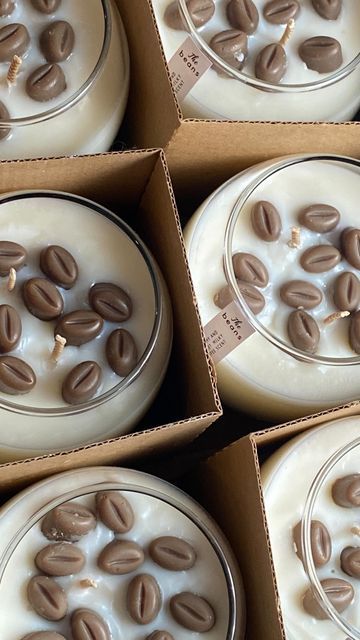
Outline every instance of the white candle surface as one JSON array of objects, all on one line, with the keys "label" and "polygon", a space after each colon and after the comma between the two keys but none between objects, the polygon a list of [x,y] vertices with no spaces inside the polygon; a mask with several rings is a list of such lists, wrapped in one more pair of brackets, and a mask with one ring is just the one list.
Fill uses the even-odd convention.
[{"label": "white candle surface", "polygon": [[[261,472],[266,514],[282,612],[285,624],[287,640],[343,640],[344,635],[331,620],[318,620],[306,613],[302,606],[302,597],[309,587],[309,580],[294,550],[292,533],[293,527],[302,519],[306,498],[311,484],[320,468],[334,452],[359,437],[359,417],[355,416],[333,421],[305,432],[285,444],[263,464]],[[331,485],[341,477],[359,472],[358,457],[358,450],[354,450],[352,454],[348,454],[330,473],[316,501],[313,519],[319,520],[327,527],[332,543],[332,554],[328,563],[316,570],[320,580],[328,578],[339,578],[351,583],[355,592],[354,602],[343,612],[342,616],[355,627],[360,628],[359,593],[359,581],[349,576],[340,569],[340,553],[347,546],[359,547],[359,537],[351,529],[358,524],[358,508],[343,508],[336,505],[331,496]]]},{"label": "white candle surface", "polygon": [[[131,385],[108,401],[78,415],[36,416],[36,411],[64,409],[68,413],[82,405],[71,406],[65,403],[61,394],[62,380],[79,362],[94,361],[101,366],[103,377],[101,386],[93,399],[99,398],[122,380],[110,367],[105,356],[105,344],[110,333],[120,327],[128,330],[134,338],[140,360],[150,340],[154,325],[156,305],[154,288],[150,272],[143,255],[129,236],[109,219],[79,202],[43,194],[32,198],[8,199],[0,204],[0,237],[21,244],[28,252],[27,264],[18,273],[14,292],[7,291],[7,277],[0,278],[0,304],[9,304],[17,310],[22,320],[22,336],[18,347],[8,354],[27,362],[35,371],[37,378],[36,386],[26,395],[8,395],[0,392],[0,401],[29,409],[30,413],[24,415],[0,407],[0,456],[24,457],[36,452],[67,448],[127,431],[145,412],[159,387],[166,368],[171,340],[171,314],[163,283],[160,285],[164,299],[158,342],[148,363]],[[68,290],[57,287],[64,300],[64,313],[84,309],[90,309],[88,293],[93,283],[106,282],[120,286],[130,297],[134,306],[131,317],[121,324],[105,321],[101,334],[93,340],[80,346],[66,346],[56,366],[50,359],[54,344],[54,331],[57,320],[48,322],[40,320],[26,309],[22,295],[22,286],[30,277],[45,277],[40,268],[39,261],[41,250],[54,243],[68,250],[78,264],[79,276],[73,288]]]},{"label": "white candle surface", "polygon": [[[360,66],[346,78],[328,87],[306,93],[272,93],[254,88],[238,80],[222,75],[211,69],[203,75],[181,104],[184,117],[242,120],[301,121],[344,121],[353,118],[360,104],[359,91]],[[288,61],[286,73],[280,84],[289,84],[296,85],[321,81],[329,74],[322,74],[308,68],[298,55],[299,45],[307,39],[317,36],[326,36],[334,38],[341,43],[343,55],[343,66],[347,65],[359,54],[360,42],[360,4],[351,0],[344,0],[341,12],[337,20],[325,20],[314,10],[311,0],[301,0],[300,11],[295,20],[294,30],[285,48]],[[254,78],[256,58],[261,49],[270,44],[279,41],[285,29],[285,25],[270,24],[264,17],[263,9],[268,0],[255,0],[260,19],[255,33],[248,37],[248,58],[241,72]],[[152,0],[155,13],[166,57],[168,61],[186,39],[186,32],[170,28],[164,19],[165,9],[170,5],[170,0]],[[199,35],[209,44],[212,37],[222,31],[232,28],[226,16],[227,0],[215,0],[215,13],[212,19],[198,30]]]},{"label": "white candle surface", "polygon": [[[315,284],[323,293],[322,304],[308,312],[316,319],[320,330],[319,355],[337,357],[357,357],[348,342],[349,319],[345,318],[326,325],[322,320],[337,310],[333,301],[333,284],[340,271],[358,272],[343,258],[337,266],[325,273],[315,274],[306,272],[299,263],[300,255],[310,246],[335,242],[339,245],[339,236],[344,227],[357,227],[359,223],[357,208],[359,189],[359,175],[356,169],[337,161],[314,160],[290,166],[274,174],[255,189],[245,206],[236,226],[232,253],[247,252],[257,256],[265,265],[269,274],[269,283],[265,289],[259,289],[266,301],[264,309],[257,317],[258,321],[286,343],[290,344],[287,332],[287,318],[294,309],[281,301],[279,291],[282,284],[291,280],[303,280]],[[358,398],[360,366],[333,366],[301,362],[279,350],[259,334],[255,333],[217,364],[218,384],[223,400],[230,405],[268,419],[284,419],[303,415]],[[225,228],[232,209],[243,190],[267,168],[272,164],[268,162],[254,167],[230,180],[203,204],[189,222],[185,230],[185,237],[190,266],[203,324],[207,324],[220,310],[215,304],[214,297],[226,284],[223,266]],[[293,249],[288,246],[293,226],[298,226],[298,216],[301,209],[317,203],[326,203],[339,209],[341,217],[338,227],[332,232],[324,234],[315,233],[301,226],[301,248]],[[276,242],[264,242],[255,234],[250,219],[252,206],[259,200],[271,201],[278,210],[282,221],[282,234]]]}]

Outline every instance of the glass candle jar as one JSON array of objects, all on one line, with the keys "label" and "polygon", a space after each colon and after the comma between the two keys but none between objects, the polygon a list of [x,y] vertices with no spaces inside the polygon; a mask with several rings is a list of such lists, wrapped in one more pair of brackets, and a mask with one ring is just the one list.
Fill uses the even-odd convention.
[{"label": "glass candle jar", "polygon": [[[244,598],[241,578],[230,547],[216,524],[200,506],[177,488],[153,476],[136,471],[109,467],[94,467],[63,473],[34,485],[8,502],[1,510],[0,575],[0,628],[3,639],[19,640],[28,634],[50,630],[69,637],[76,610],[90,610],[101,618],[105,637],[133,640],[157,637],[155,632],[166,638],[179,637],[183,639],[236,640],[243,638],[245,621]],[[70,548],[86,560],[69,575],[45,566],[56,589],[62,588],[67,601],[65,616],[49,621],[34,611],[32,597],[25,595],[30,583],[43,569],[39,569],[38,552],[49,544],[60,545],[57,556]],[[124,544],[131,545],[129,562],[107,564],[105,549],[121,549]],[[139,580],[146,587],[140,596],[145,608],[136,609],[131,595],[132,585]],[[174,598],[180,599],[184,593],[192,596],[191,606],[183,617],[182,608],[174,606]],[[66,523],[54,523],[58,513],[71,515],[70,533]],[[79,523],[82,530],[79,536],[74,531]],[[18,605],[7,608],[13,597]]]},{"label": "glass candle jar", "polygon": [[[70,448],[105,439],[127,432],[139,421],[151,404],[163,380],[170,354],[172,335],[171,307],[166,287],[157,265],[142,241],[127,224],[105,208],[84,198],[65,193],[48,191],[26,191],[2,196],[0,200],[0,264],[1,268],[0,345],[0,460],[22,458]],[[11,266],[15,267],[16,283],[12,290],[7,272]],[[17,333],[16,315],[22,325]],[[14,264],[19,255],[24,260]]]},{"label": "glass candle jar", "polygon": [[[12,159],[62,155],[86,154],[107,151],[115,138],[123,117],[127,101],[129,82],[129,57],[126,37],[120,15],[113,0],[89,0],[85,3],[63,0],[54,4],[23,2],[7,3],[12,6],[11,15],[0,15],[0,29],[11,29],[10,25],[20,25],[28,34],[28,43],[26,48],[19,46],[9,47],[10,52],[0,52],[0,64],[4,80],[0,89],[0,159]],[[21,65],[12,83],[6,81],[12,53],[19,54]],[[61,37],[63,42],[58,52],[57,43]]]},{"label": "glass candle jar", "polygon": [[347,638],[356,639],[360,638],[359,603],[359,577],[356,572],[356,559],[359,547],[358,492],[359,416],[354,416],[331,421],[301,434],[285,444],[263,464],[261,472],[264,501],[283,619],[285,624],[286,636],[289,640],[343,640]]},{"label": "glass candle jar", "polygon": [[[352,119],[360,106],[358,87],[360,75],[360,6],[350,0],[343,0],[341,11],[336,19],[325,19],[319,14],[310,0],[291,4],[298,7],[298,12],[278,11],[276,16],[265,17],[269,3],[265,0],[247,3],[252,18],[246,21],[246,12],[241,9],[242,3],[237,0],[217,0],[200,3],[195,1],[177,0],[177,7],[169,0],[153,0],[153,5],[167,60],[182,46],[188,32],[197,48],[212,62],[212,68],[203,75],[183,100],[181,106],[184,117],[236,120],[299,121],[343,121]],[[319,36],[333,39],[331,47],[335,46],[333,40],[340,44],[343,55],[336,68],[324,67],[320,70],[312,61],[305,62],[299,55],[299,49],[303,42]],[[263,76],[256,71],[258,56],[264,48],[279,42],[284,35],[288,20],[295,17],[293,30],[283,49],[286,56],[285,72],[281,80],[273,80],[274,76]],[[217,37],[221,43],[214,44]],[[265,66],[272,67],[268,60]]]},{"label": "glass candle jar", "polygon": [[[227,404],[266,419],[282,420],[301,416],[357,398],[360,379],[359,357],[355,341],[359,301],[346,301],[341,312],[338,297],[348,290],[347,278],[358,285],[358,269],[352,265],[344,230],[353,227],[352,237],[357,234],[358,217],[356,204],[359,191],[359,161],[336,156],[308,155],[270,161],[254,166],[231,179],[211,195],[192,217],[185,229],[187,251],[202,321],[205,327],[217,316],[220,321],[219,334],[229,305],[235,301],[235,311],[251,335],[216,364],[220,394]],[[309,225],[309,215],[320,221],[329,220],[329,213],[335,216],[332,230]],[[294,231],[299,235],[297,244],[292,238]]]}]

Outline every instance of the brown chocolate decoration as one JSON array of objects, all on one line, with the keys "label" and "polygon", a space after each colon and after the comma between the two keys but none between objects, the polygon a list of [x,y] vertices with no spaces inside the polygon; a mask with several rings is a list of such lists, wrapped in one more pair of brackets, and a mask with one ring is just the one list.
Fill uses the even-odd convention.
[{"label": "brown chocolate decoration", "polygon": [[[197,28],[201,27],[209,21],[213,16],[215,12],[215,5],[214,0],[187,0],[186,4],[194,25]],[[165,11],[164,18],[165,22],[170,27],[177,30],[185,30],[185,26],[179,12],[177,0],[176,0],[170,4]]]},{"label": "brown chocolate decoration", "polygon": [[132,302],[128,294],[120,287],[111,283],[96,283],[91,288],[89,294],[89,304],[96,312],[106,320],[112,322],[120,323],[129,319],[132,313]]},{"label": "brown chocolate decoration", "polygon": [[354,228],[346,228],[341,235],[341,247],[343,255],[350,264],[357,269],[360,269],[360,229]]},{"label": "brown chocolate decoration", "polygon": [[80,404],[88,401],[95,395],[101,384],[102,378],[102,371],[100,366],[94,361],[85,361],[75,366],[68,374],[65,379],[62,386],[62,396],[65,402],[72,405]]},{"label": "brown chocolate decoration", "polygon": [[96,493],[96,507],[99,518],[108,528],[116,533],[124,534],[130,531],[134,523],[134,514],[131,506],[125,497],[121,493],[114,491],[105,491]]},{"label": "brown chocolate decoration", "polygon": [[336,279],[334,285],[334,302],[337,308],[342,311],[354,311],[359,307],[360,301],[360,282],[356,275],[352,272],[342,272]]},{"label": "brown chocolate decoration", "polygon": [[212,629],[216,620],[214,611],[210,604],[204,598],[189,592],[183,592],[171,598],[170,603],[170,610],[173,617],[179,625],[189,630],[199,633],[204,633]]},{"label": "brown chocolate decoration", "polygon": [[340,212],[335,208],[326,204],[314,204],[302,210],[299,215],[299,223],[311,230],[320,233],[325,233],[334,229],[337,225],[340,219]]},{"label": "brown chocolate decoration", "polygon": [[238,283],[239,289],[243,297],[245,302],[252,312],[255,315],[259,314],[265,306],[265,299],[261,292],[257,288],[250,284],[239,280]]},{"label": "brown chocolate decoration", "polygon": [[146,640],[174,640],[174,638],[171,634],[166,631],[162,630],[156,630],[148,636],[147,635]]},{"label": "brown chocolate decoration", "polygon": [[0,0],[0,17],[3,17],[11,15],[14,10],[15,6],[15,4],[14,0]]},{"label": "brown chocolate decoration", "polygon": [[45,547],[35,556],[35,566],[43,573],[50,576],[67,576],[79,573],[85,565],[85,557],[81,549],[68,542],[58,542]]},{"label": "brown chocolate decoration", "polygon": [[21,318],[15,308],[9,305],[3,304],[5,305],[0,305],[0,354],[8,353],[9,352],[16,348],[20,341],[22,330]]},{"label": "brown chocolate decoration", "polygon": [[72,255],[63,247],[56,245],[50,245],[41,251],[40,258],[40,269],[56,284],[65,289],[69,289],[73,287],[78,277],[78,267],[76,262]]},{"label": "brown chocolate decoration", "polygon": [[342,0],[312,0],[312,4],[316,12],[322,17],[328,20],[335,20],[339,17],[342,6]]},{"label": "brown chocolate decoration", "polygon": [[41,530],[44,536],[49,540],[66,541],[73,542],[77,541],[83,536],[87,534],[96,527],[96,518],[93,512],[85,506],[75,502],[68,502],[56,507],[47,514],[42,521]]},{"label": "brown chocolate decoration", "polygon": [[48,63],[37,68],[28,78],[26,84],[26,90],[29,96],[36,101],[43,102],[50,101],[62,93],[66,88],[66,79],[62,69],[57,63]]},{"label": "brown chocolate decoration", "polygon": [[[10,119],[10,114],[4,103],[0,101],[0,124],[1,126],[1,121]],[[0,140],[5,139],[10,134],[11,130],[11,128],[7,127],[1,127],[0,125]]]},{"label": "brown chocolate decoration", "polygon": [[157,616],[161,608],[162,602],[162,598],[159,586],[154,577],[148,574],[138,574],[129,584],[127,595],[127,608],[130,616],[138,625],[146,625],[153,621]]},{"label": "brown chocolate decoration", "polygon": [[29,393],[34,387],[36,383],[36,376],[32,368],[27,363],[20,359],[12,356],[0,356],[0,391],[10,395],[19,395]]},{"label": "brown chocolate decoration", "polygon": [[284,47],[279,43],[271,43],[262,49],[256,58],[255,69],[255,73],[256,77],[264,81],[275,84],[279,83],[285,74],[287,66],[287,56]]},{"label": "brown chocolate decoration", "polygon": [[309,310],[314,308],[320,304],[323,296],[321,290],[311,283],[303,280],[292,280],[283,284],[280,289],[280,296],[282,301],[289,306],[295,308],[301,307],[304,309]]},{"label": "brown chocolate decoration", "polygon": [[309,69],[316,71],[321,74],[324,73],[330,73],[341,67],[343,60],[341,44],[334,38],[326,36],[315,36],[304,41],[299,48],[299,55]]},{"label": "brown chocolate decoration", "polygon": [[61,3],[61,0],[31,0],[33,7],[41,13],[50,14],[56,11],[59,7]]},{"label": "brown chocolate decoration", "polygon": [[[311,520],[311,547],[313,560],[316,567],[324,566],[330,560],[332,549],[331,539],[327,528],[321,521],[315,520]],[[293,538],[295,545],[295,551],[300,560],[302,560],[301,543],[301,522],[298,522],[296,526],[293,529]]]},{"label": "brown chocolate decoration", "polygon": [[345,547],[341,553],[340,560],[341,567],[344,572],[348,575],[354,578],[360,579],[360,547]]},{"label": "brown chocolate decoration", "polygon": [[345,476],[336,480],[332,487],[332,497],[335,503],[339,506],[347,508],[360,507],[360,474],[350,474],[352,475]]},{"label": "brown chocolate decoration", "polygon": [[141,547],[135,542],[124,540],[115,539],[104,548],[100,554],[97,561],[98,567],[107,573],[114,575],[123,575],[131,573],[140,567],[144,561],[144,553]]},{"label": "brown chocolate decoration", "polygon": [[234,272],[237,279],[261,288],[266,287],[269,280],[268,272],[264,264],[254,255],[247,253],[241,252],[234,254],[232,260]]},{"label": "brown chocolate decoration", "polygon": [[14,242],[8,241],[0,241],[0,276],[4,277],[9,275],[10,268],[14,268],[17,272],[25,265],[27,257],[27,253],[25,249],[20,245]]},{"label": "brown chocolate decoration", "polygon": [[341,260],[341,254],[333,245],[316,245],[303,252],[300,259],[300,263],[304,270],[311,273],[320,273],[328,271],[335,267]]},{"label": "brown chocolate decoration", "polygon": [[263,14],[268,23],[275,24],[287,24],[290,19],[295,19],[298,15],[300,10],[300,6],[298,0],[271,0],[266,3],[263,10]]},{"label": "brown chocolate decoration", "polygon": [[214,301],[215,305],[221,309],[225,308],[233,299],[232,291],[231,290],[230,285],[226,285],[214,295]]},{"label": "brown chocolate decoration", "polygon": [[358,354],[360,354],[360,311],[358,311],[350,317],[349,337],[349,342],[352,349]]},{"label": "brown chocolate decoration", "polygon": [[66,640],[64,636],[52,631],[41,631],[37,632],[31,633],[22,638],[22,640]]},{"label": "brown chocolate decoration", "polygon": [[63,619],[67,612],[67,597],[65,591],[51,578],[41,575],[32,577],[27,586],[27,594],[29,602],[38,615],[47,620],[56,621]]},{"label": "brown chocolate decoration", "polygon": [[63,299],[60,293],[54,284],[45,278],[32,278],[25,282],[22,288],[22,296],[25,304],[30,313],[41,320],[48,321],[58,318],[62,313],[64,305]]},{"label": "brown chocolate decoration", "polygon": [[0,28],[0,62],[11,62],[14,56],[17,55],[20,57],[25,53],[29,46],[30,42],[30,37],[26,28],[23,24],[13,23]]},{"label": "brown chocolate decoration", "polygon": [[227,6],[227,16],[230,23],[233,28],[238,29],[249,35],[253,34],[256,30],[259,22],[259,14],[257,8],[252,0],[230,0]]},{"label": "brown chocolate decoration", "polygon": [[89,310],[78,310],[64,315],[59,321],[55,329],[54,335],[59,335],[67,339],[67,345],[79,346],[88,342],[96,338],[101,332],[104,322],[102,318],[96,312]]},{"label": "brown chocolate decoration", "polygon": [[272,242],[277,240],[280,235],[282,227],[280,216],[275,206],[271,203],[267,201],[257,201],[253,207],[251,213],[251,222],[254,231],[259,238],[266,242]]},{"label": "brown chocolate decoration", "polygon": [[149,548],[149,553],[153,561],[161,567],[170,571],[182,571],[190,569],[194,566],[196,559],[196,553],[193,547],[183,539],[171,536],[163,536],[152,541]]},{"label": "brown chocolate decoration", "polygon": [[218,56],[231,66],[239,70],[243,67],[248,54],[247,35],[239,30],[231,29],[216,34],[210,41],[210,46]]},{"label": "brown chocolate decoration", "polygon": [[296,310],[291,313],[288,319],[287,329],[289,338],[294,347],[308,353],[315,353],[319,344],[320,336],[320,331],[315,319],[303,310]]},{"label": "brown chocolate decoration", "polygon": [[[323,579],[320,583],[327,597],[338,612],[341,613],[350,605],[354,597],[354,590],[351,584],[344,580],[335,578]],[[320,620],[326,620],[328,617],[317,601],[311,588],[309,588],[304,595],[303,606],[306,612],[313,617]]]},{"label": "brown chocolate decoration", "polygon": [[111,640],[110,632],[104,619],[92,610],[86,609],[76,609],[71,616],[71,628],[73,640]]},{"label": "brown chocolate decoration", "polygon": [[126,329],[117,329],[109,335],[106,345],[106,355],[109,365],[118,376],[124,377],[130,374],[137,364],[138,356],[136,345],[132,336]]},{"label": "brown chocolate decoration", "polygon": [[52,22],[44,28],[40,36],[40,48],[46,60],[51,63],[64,61],[69,57],[73,50],[75,41],[75,35],[72,27],[68,22],[61,20]]}]

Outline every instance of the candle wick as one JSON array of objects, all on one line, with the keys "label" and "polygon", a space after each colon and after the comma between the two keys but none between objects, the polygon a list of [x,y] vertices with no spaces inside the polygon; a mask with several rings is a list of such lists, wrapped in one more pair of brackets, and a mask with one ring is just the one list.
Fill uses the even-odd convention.
[{"label": "candle wick", "polygon": [[89,578],[85,578],[85,579],[80,580],[80,586],[83,588],[97,588],[98,585],[97,584],[93,579]]},{"label": "candle wick", "polygon": [[51,360],[57,364],[58,360],[62,353],[65,347],[67,342],[65,338],[59,335],[55,335],[55,342],[53,350],[51,354]]},{"label": "candle wick", "polygon": [[347,311],[339,311],[333,313],[326,317],[323,321],[324,324],[330,324],[335,321],[349,316],[351,312]]},{"label": "candle wick", "polygon": [[291,36],[294,29],[295,23],[294,19],[290,19],[286,26],[285,30],[282,36],[279,41],[279,44],[283,47],[285,47]]},{"label": "candle wick", "polygon": [[20,67],[22,63],[22,58],[16,55],[14,55],[9,68],[7,75],[7,82],[9,87],[16,84],[17,77]]},{"label": "candle wick", "polygon": [[291,232],[291,239],[288,243],[289,248],[296,248],[300,247],[301,241],[300,227],[292,227]]},{"label": "candle wick", "polygon": [[17,276],[16,271],[13,267],[11,267],[9,273],[8,281],[7,286],[8,291],[11,292],[14,290],[16,283]]}]

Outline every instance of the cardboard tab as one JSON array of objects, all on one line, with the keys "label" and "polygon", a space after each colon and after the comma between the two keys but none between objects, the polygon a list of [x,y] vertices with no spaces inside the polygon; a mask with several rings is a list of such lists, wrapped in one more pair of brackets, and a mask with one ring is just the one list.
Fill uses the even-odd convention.
[{"label": "cardboard tab", "polygon": [[236,302],[232,301],[223,309],[209,322],[205,325],[204,329],[206,341],[210,355],[213,361],[215,365],[224,358],[241,343],[253,334],[255,330],[245,317]]},{"label": "cardboard tab", "polygon": [[211,61],[207,58],[205,54],[199,49],[189,35],[186,39],[168,62],[171,80],[176,94],[179,101],[183,100],[197,82],[212,65]]}]

